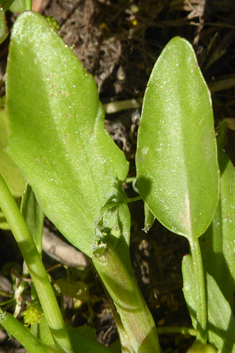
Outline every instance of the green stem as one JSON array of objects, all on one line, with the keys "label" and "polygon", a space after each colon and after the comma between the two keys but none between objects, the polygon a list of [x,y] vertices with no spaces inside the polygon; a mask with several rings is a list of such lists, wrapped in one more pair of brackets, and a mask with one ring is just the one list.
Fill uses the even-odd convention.
[{"label": "green stem", "polygon": [[142,198],[141,196],[135,196],[137,197],[130,198],[126,198],[126,203],[135,202],[143,199]]},{"label": "green stem", "polygon": [[32,10],[32,0],[26,0],[25,5],[25,10],[27,11]]},{"label": "green stem", "polygon": [[[112,114],[120,111],[139,108],[141,107],[143,102],[143,98],[136,99],[134,98],[132,99],[131,99],[119,101],[103,104],[103,108],[106,114]],[[208,86],[211,92],[215,92],[227,89],[235,86],[235,75],[230,75],[230,76],[223,79],[219,79],[215,81],[211,82],[208,83]]]},{"label": "green stem", "polygon": [[63,318],[60,311],[58,304],[51,285],[49,281],[48,276],[34,242],[30,234],[23,217],[19,210],[17,205],[6,184],[6,183],[0,174],[0,206],[5,216],[15,238],[18,244],[25,261],[27,265],[34,284],[46,318],[49,327],[56,344],[66,352],[73,352],[70,341]]},{"label": "green stem", "polygon": [[1,308],[0,310],[0,324],[16,338],[26,349],[28,353],[52,353],[51,349],[48,348],[43,345],[36,337],[31,334],[28,328],[27,328],[16,319],[10,314],[6,312],[2,312]]},{"label": "green stem", "polygon": [[132,353],[133,351],[131,343],[127,334],[123,326],[120,316],[117,311],[116,307],[111,297],[106,289],[104,285],[103,286],[104,290],[109,301],[110,306],[112,311],[113,317],[116,324],[119,336],[120,343],[121,345],[122,353]]},{"label": "green stem", "polygon": [[135,109],[141,107],[143,99],[142,98],[138,99],[139,100],[133,98],[133,99],[126,100],[120,101],[112,102],[105,104],[103,104],[103,107],[106,114],[110,114],[115,113],[119,111],[130,109]]},{"label": "green stem", "polygon": [[166,327],[157,327],[157,330],[158,334],[178,333],[185,335],[186,335],[196,336],[196,330],[192,328],[184,327],[170,327],[164,326]]},{"label": "green stem", "polygon": [[126,178],[125,182],[127,183],[131,183],[135,181],[136,179],[136,177],[130,177]]},{"label": "green stem", "polygon": [[205,283],[201,251],[199,243],[198,238],[193,238],[195,239],[189,240],[192,257],[193,264],[193,268],[196,288],[195,287],[197,297],[196,298],[196,304],[197,326],[197,330],[196,339],[200,341],[204,344],[208,343],[207,342],[207,305],[206,300]]},{"label": "green stem", "polygon": [[121,320],[122,326],[128,337],[134,353],[160,353],[161,349],[158,341],[158,337],[155,324],[147,306],[141,294],[134,276],[126,268],[115,250],[107,245],[107,247],[101,256],[96,257],[95,252],[92,260],[106,288],[114,303]]},{"label": "green stem", "polygon": [[225,77],[222,79],[218,79],[215,81],[208,83],[208,86],[211,92],[215,92],[228,89],[235,86],[235,75],[233,74],[232,74],[227,77]]}]

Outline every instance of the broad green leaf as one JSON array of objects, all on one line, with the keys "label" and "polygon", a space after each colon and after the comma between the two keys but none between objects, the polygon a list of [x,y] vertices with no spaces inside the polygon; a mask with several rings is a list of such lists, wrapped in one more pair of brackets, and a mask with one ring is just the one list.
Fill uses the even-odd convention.
[{"label": "broad green leaf", "polygon": [[120,340],[118,339],[109,346],[109,350],[113,353],[122,353],[121,348]]},{"label": "broad green leaf", "polygon": [[84,283],[80,281],[71,282],[65,278],[61,278],[57,280],[56,283],[59,287],[61,291],[63,296],[66,295],[70,296],[70,297],[78,299],[84,302],[88,300],[89,299],[89,295],[88,286]]},{"label": "broad green leaf", "polygon": [[[15,198],[18,204],[20,203],[20,198],[24,191],[26,183],[23,177],[18,168],[5,152],[3,149],[7,146],[8,142],[8,138],[9,130],[6,115],[5,109],[0,109],[0,172],[5,180],[12,194]],[[5,229],[9,229],[9,226],[3,214],[0,209],[0,228]]]},{"label": "broad green leaf", "polygon": [[32,8],[32,1],[30,0],[14,0],[14,1],[10,7],[10,11],[13,12],[19,12],[19,13],[27,10],[31,10]]},{"label": "broad green leaf", "polygon": [[[235,326],[235,320],[231,308],[229,304],[223,295],[215,280],[211,275],[207,273],[206,281],[207,283],[208,315],[208,336],[209,342],[214,344],[219,349],[219,353],[235,353],[235,342],[234,338]],[[194,328],[196,328],[196,303],[195,298],[197,297],[197,293],[195,293],[195,283],[193,269],[193,265],[191,255],[188,255],[183,257],[182,268],[184,285],[183,290],[186,301]]]},{"label": "broad green leaf", "polygon": [[4,178],[13,196],[17,198],[21,197],[24,191],[26,183],[24,178],[23,178],[21,173],[19,172],[18,168],[8,155],[5,153],[4,149],[8,143],[8,139],[9,129],[5,110],[0,108],[0,172]]},{"label": "broad green leaf", "polygon": [[83,352],[90,353],[106,353],[110,352],[108,348],[100,344],[95,340],[94,339],[94,329],[90,327],[86,327],[82,326],[77,328],[75,328],[69,325],[66,325],[71,341],[74,351],[74,353],[79,353]]},{"label": "broad green leaf", "polygon": [[162,224],[173,232],[190,238],[198,237],[205,232],[213,217],[218,201],[218,181],[219,177],[211,101],[209,92],[200,70],[192,47],[186,40],[176,36],[170,41],[161,54],[154,67],[148,83],[144,99],[138,139],[136,162],[137,168],[138,190],[152,213]]},{"label": "broad green leaf", "polygon": [[220,183],[220,200],[212,222],[210,226],[200,239],[204,268],[210,275],[214,277],[224,296],[229,302],[233,310],[234,305],[234,299],[233,294],[235,290],[235,257],[234,259],[235,248],[235,169],[230,159],[223,150],[224,144],[220,144],[221,137],[220,135],[225,133],[226,125],[225,128],[223,122],[219,125],[220,133],[218,137],[218,157],[221,174]]},{"label": "broad green leaf", "polygon": [[0,6],[2,7],[5,12],[6,12],[11,5],[14,1],[15,0],[1,0],[0,2]]},{"label": "broad green leaf", "polygon": [[2,7],[0,7],[0,43],[2,43],[7,37],[9,33],[5,16],[5,13]]},{"label": "broad green leaf", "polygon": [[[125,180],[128,170],[128,164],[123,153],[117,147],[104,129],[104,113],[99,99],[96,85],[93,77],[86,73],[78,59],[49,26],[46,20],[38,14],[31,12],[26,12],[19,16],[14,26],[11,39],[7,72],[7,110],[10,123],[10,135],[8,153],[18,166],[33,189],[43,211],[67,239],[91,258],[96,234],[96,225],[102,216],[101,211],[102,207],[110,202],[115,204],[122,203],[118,208],[118,220],[124,244],[129,244],[129,228],[130,224],[129,213],[121,188],[122,181]],[[128,253],[124,249],[123,258]]]}]

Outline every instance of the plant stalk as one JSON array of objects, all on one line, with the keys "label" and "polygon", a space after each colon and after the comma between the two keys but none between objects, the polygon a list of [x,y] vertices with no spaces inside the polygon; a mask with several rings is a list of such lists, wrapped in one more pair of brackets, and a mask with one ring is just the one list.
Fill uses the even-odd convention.
[{"label": "plant stalk", "polygon": [[6,312],[2,312],[1,308],[0,310],[0,324],[18,340],[26,349],[28,353],[51,353],[52,351],[41,343],[28,329],[15,318],[10,314]]},{"label": "plant stalk", "polygon": [[207,304],[206,299],[205,282],[202,259],[201,252],[199,242],[197,237],[193,238],[195,239],[189,240],[192,257],[195,282],[197,296],[196,299],[196,308],[197,326],[197,330],[196,339],[200,341],[204,344],[208,343],[207,342]]},{"label": "plant stalk", "polygon": [[64,352],[73,352],[72,348],[65,324],[62,316],[54,293],[47,274],[34,242],[30,234],[23,217],[19,210],[17,205],[6,184],[2,176],[0,174],[0,206],[5,216],[15,238],[18,244],[25,261],[27,265],[34,284],[48,324],[55,342]]},{"label": "plant stalk", "polygon": [[158,334],[165,334],[165,335],[169,333],[179,333],[183,335],[197,336],[196,335],[196,330],[194,328],[182,327],[178,327],[164,326],[162,327],[157,327],[157,330]]},{"label": "plant stalk", "polygon": [[151,314],[141,294],[134,276],[126,268],[115,250],[109,246],[107,246],[102,255],[98,257],[94,255],[92,259],[95,266],[100,276],[114,303],[121,320],[121,322],[126,333],[129,338],[134,353],[161,353],[161,349],[159,344],[157,330]]}]

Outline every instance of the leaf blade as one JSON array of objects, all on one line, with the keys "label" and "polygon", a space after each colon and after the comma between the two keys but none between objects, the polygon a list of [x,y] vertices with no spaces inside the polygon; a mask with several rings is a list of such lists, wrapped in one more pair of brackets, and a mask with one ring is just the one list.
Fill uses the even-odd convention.
[{"label": "leaf blade", "polygon": [[213,126],[213,116],[209,92],[199,69],[194,52],[190,44],[184,39],[177,37],[172,39],[163,51],[156,63],[150,78],[145,95],[138,137],[137,154],[136,158],[138,186],[139,192],[155,217],[166,227],[175,233],[189,237],[200,236],[210,224],[218,201],[218,169],[216,147]]},{"label": "leaf blade", "polygon": [[227,126],[224,122],[221,122],[218,127],[218,157],[221,175],[220,182],[220,199],[213,219],[209,227],[200,239],[200,244],[203,258],[204,270],[214,277],[224,296],[229,301],[232,311],[234,307],[234,300],[233,296],[235,288],[235,273],[234,250],[235,218],[235,169],[233,164],[227,154],[223,150],[225,143],[225,138]]},{"label": "leaf blade", "polygon": [[[209,342],[213,343],[219,350],[219,352],[228,353],[235,353],[235,345],[233,337],[233,333],[235,328],[235,322],[231,308],[229,304],[223,295],[215,279],[207,272],[207,285],[208,309],[208,334]],[[184,285],[183,290],[185,298],[191,318],[193,327],[196,328],[196,306],[197,294],[195,291],[195,280],[191,255],[188,255],[183,257],[182,265],[182,269]]]},{"label": "leaf blade", "polygon": [[[95,222],[99,218],[101,208],[117,189],[121,189],[121,183],[126,177],[128,169],[128,164],[123,153],[116,146],[104,130],[104,115],[94,79],[86,73],[81,64],[72,52],[53,31],[42,16],[32,12],[26,12],[19,16],[13,30],[11,41],[8,67],[7,94],[7,110],[10,122],[10,133],[8,153],[20,168],[33,189],[44,212],[52,221],[68,240],[91,257],[93,249],[92,245],[95,232]],[[124,226],[124,237],[129,244],[129,212],[126,205],[121,205],[121,219],[128,218]],[[27,55],[28,61],[24,60]]]}]

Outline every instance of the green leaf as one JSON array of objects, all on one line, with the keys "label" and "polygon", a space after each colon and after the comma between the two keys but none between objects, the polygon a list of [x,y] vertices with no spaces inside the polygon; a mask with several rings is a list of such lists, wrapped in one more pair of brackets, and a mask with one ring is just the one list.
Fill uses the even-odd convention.
[{"label": "green leaf", "polygon": [[[0,172],[7,183],[9,188],[11,192],[18,204],[20,203],[20,198],[24,191],[26,183],[23,177],[15,163],[11,160],[4,150],[8,143],[8,139],[9,129],[5,110],[0,108]],[[9,226],[3,214],[0,209],[0,228],[5,229],[9,229]]]},{"label": "green leaf", "polygon": [[31,10],[32,8],[32,1],[30,0],[14,0],[14,1],[10,7],[10,11],[13,12],[19,12],[19,13],[27,10]]},{"label": "green leaf", "polygon": [[[76,328],[73,327],[68,324],[66,325],[73,348],[74,353],[106,353],[110,352],[108,348],[100,344],[96,340],[96,332],[94,328],[87,326],[80,326]],[[54,347],[54,342],[44,316],[43,316],[38,329],[39,334],[38,339],[47,347],[52,350],[50,352],[56,351]]]},{"label": "green leaf", "polygon": [[56,281],[56,283],[59,287],[62,293],[62,295],[67,295],[73,298],[79,299],[80,300],[84,302],[88,300],[89,296],[89,293],[88,288],[86,284],[80,281],[70,282],[66,279],[65,278],[61,278]]},{"label": "green leaf", "polygon": [[[230,159],[223,151],[223,144],[218,146],[219,151],[218,156],[221,174],[220,189],[220,200],[212,222],[210,226],[203,236],[200,238],[200,242],[203,260],[204,268],[210,275],[214,277],[224,296],[229,302],[233,310],[234,306],[234,301],[233,294],[235,290],[235,272],[234,249],[235,219],[235,169]],[[218,135],[219,140],[222,138]]]},{"label": "green leaf", "polygon": [[145,215],[144,228],[143,230],[147,233],[149,231],[153,224],[155,220],[155,218],[151,211],[149,209],[146,203],[144,203],[144,213]]},{"label": "green leaf", "polygon": [[120,340],[116,340],[116,341],[112,343],[109,347],[109,350],[113,353],[122,353],[121,348]]},{"label": "green leaf", "polygon": [[[116,198],[117,194],[122,194],[121,186],[127,175],[128,165],[124,155],[118,148],[104,129],[104,113],[99,99],[96,85],[93,77],[86,73],[81,64],[69,48],[65,46],[61,39],[50,27],[45,19],[37,13],[27,12],[19,16],[14,26],[12,34],[8,61],[7,76],[7,110],[10,123],[10,135],[8,153],[19,167],[36,194],[37,199],[43,211],[67,239],[91,258],[93,250],[93,243],[96,232],[96,223],[100,219],[102,207]],[[128,207],[124,203],[119,206],[119,223],[122,229],[122,235],[125,243],[129,244],[129,234],[130,220]],[[121,203],[126,200],[123,195]],[[126,252],[122,255],[125,259]]]},{"label": "green leaf", "polygon": [[25,192],[22,198],[21,207],[21,212],[26,222],[28,228],[36,246],[39,253],[40,254],[42,254],[42,242],[43,230],[44,216],[42,211],[37,201],[33,191],[31,187],[27,185]]},{"label": "green leaf", "polygon": [[24,191],[26,183],[19,170],[15,163],[9,157],[4,150],[8,144],[8,139],[9,129],[5,110],[0,108],[0,172],[4,178],[13,196],[17,198],[21,197]]},{"label": "green leaf", "polygon": [[[235,348],[234,336],[235,328],[235,320],[229,304],[223,295],[214,278],[207,273],[207,287],[208,309],[208,336],[209,342],[214,344],[219,349],[219,353],[235,353]],[[191,255],[188,255],[183,257],[182,269],[184,285],[183,290],[186,301],[194,328],[196,328],[196,302],[197,294],[195,291],[195,283],[193,271],[193,265]]]},{"label": "green leaf", "polygon": [[218,201],[218,181],[219,177],[211,101],[209,91],[203,78],[192,47],[186,40],[176,36],[166,46],[156,63],[149,80],[144,99],[142,114],[138,136],[136,163],[137,167],[138,190],[151,211],[160,222],[171,231],[189,238],[198,237],[205,232],[213,217]]},{"label": "green leaf", "polygon": [[9,33],[5,16],[5,13],[2,7],[0,7],[0,44],[6,39]]},{"label": "green leaf", "polygon": [[94,329],[90,327],[86,327],[86,329],[84,326],[77,328],[75,328],[69,325],[66,325],[71,341],[74,351],[74,353],[82,353],[80,352],[89,353],[106,353],[110,352],[109,349],[95,341],[93,338],[94,334]]},{"label": "green leaf", "polygon": [[14,1],[15,0],[1,0],[0,2],[0,6],[2,7],[5,12],[6,12],[11,5]]}]

